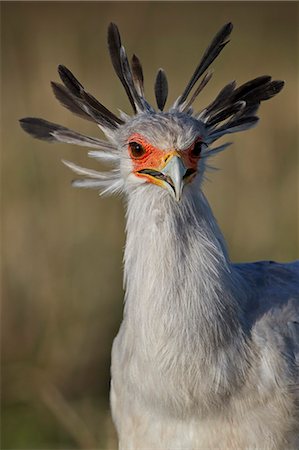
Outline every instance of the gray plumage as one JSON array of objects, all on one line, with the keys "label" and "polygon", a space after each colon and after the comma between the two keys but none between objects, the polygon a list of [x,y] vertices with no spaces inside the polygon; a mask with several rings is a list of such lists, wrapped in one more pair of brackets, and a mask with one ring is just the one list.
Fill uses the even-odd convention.
[{"label": "gray plumage", "polygon": [[88,146],[95,149],[87,153],[91,158],[112,164],[114,168],[105,172],[82,168],[67,161],[63,162],[81,177],[73,182],[75,186],[99,189],[102,194],[122,193],[126,200],[126,229],[127,237],[124,258],[125,308],[123,321],[113,345],[112,355],[111,408],[119,439],[119,449],[151,450],[248,449],[297,449],[299,445],[299,403],[298,380],[299,348],[299,262],[284,264],[266,261],[236,265],[230,261],[224,239],[202,190],[203,181],[208,159],[228,147],[229,143],[212,148],[211,144],[224,135],[249,129],[258,123],[257,112],[261,102],[270,99],[282,89],[283,81],[272,81],[270,76],[258,77],[238,87],[235,82],[228,83],[213,101],[199,113],[193,113],[192,104],[211,78],[211,72],[205,72],[225,45],[232,30],[232,24],[225,25],[212,41],[183,92],[168,111],[163,112],[167,96],[168,86],[163,72],[158,72],[155,87],[158,112],[145,99],[142,68],[139,59],[134,56],[130,67],[117,27],[111,23],[108,33],[108,44],[114,68],[124,87],[135,114],[131,117],[123,113],[119,119],[88,93],[68,69],[60,65],[59,72],[64,86],[53,83],[54,94],[62,104],[76,114],[95,122],[106,135],[107,142],[86,136],[42,119],[26,118],[21,120],[21,127],[34,137],[51,142],[56,141]]}]

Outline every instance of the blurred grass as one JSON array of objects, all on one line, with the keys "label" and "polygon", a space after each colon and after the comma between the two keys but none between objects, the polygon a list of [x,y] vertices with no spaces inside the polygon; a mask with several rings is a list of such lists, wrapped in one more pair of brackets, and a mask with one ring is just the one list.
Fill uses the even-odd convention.
[{"label": "blurred grass", "polygon": [[62,145],[51,146],[31,139],[20,130],[17,119],[26,116],[40,116],[86,133],[97,134],[95,127],[78,119],[59,106],[51,92],[49,80],[57,80],[56,67],[61,63],[69,66],[90,91],[115,112],[120,108],[129,112],[129,106],[120,84],[113,73],[106,46],[106,31],[109,21],[119,24],[129,55],[135,52],[143,61],[148,97],[153,102],[153,81],[156,70],[161,66],[167,71],[170,84],[170,101],[177,97],[193,70],[200,55],[214,33],[225,22],[231,20],[235,26],[231,42],[214,66],[214,79],[198,101],[198,107],[211,100],[222,86],[233,78],[240,82],[267,73],[286,81],[286,87],[278,97],[262,105],[260,126],[249,132],[234,136],[234,146],[214,161],[223,171],[209,175],[213,182],[206,185],[206,192],[226,236],[233,260],[277,259],[284,261],[295,258],[298,253],[298,192],[297,188],[298,162],[298,2],[215,3],[165,3],[1,2],[2,84],[2,313],[2,449],[116,448],[116,440],[110,417],[108,404],[110,351],[122,315],[122,253],[124,242],[124,220],[121,199],[98,199],[97,193],[71,189],[69,182],[72,176],[60,162],[63,157],[91,167],[84,150]]}]

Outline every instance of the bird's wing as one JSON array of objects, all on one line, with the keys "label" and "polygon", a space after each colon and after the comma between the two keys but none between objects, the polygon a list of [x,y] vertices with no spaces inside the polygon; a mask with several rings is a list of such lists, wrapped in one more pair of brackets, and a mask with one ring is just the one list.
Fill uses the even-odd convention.
[{"label": "bird's wing", "polygon": [[299,368],[299,261],[288,263],[278,263],[271,261],[262,261],[254,263],[235,264],[234,267],[249,284],[253,294],[249,299],[245,308],[245,312],[248,323],[248,327],[255,335],[259,341],[268,345],[269,343],[278,350],[286,355],[290,362]]}]

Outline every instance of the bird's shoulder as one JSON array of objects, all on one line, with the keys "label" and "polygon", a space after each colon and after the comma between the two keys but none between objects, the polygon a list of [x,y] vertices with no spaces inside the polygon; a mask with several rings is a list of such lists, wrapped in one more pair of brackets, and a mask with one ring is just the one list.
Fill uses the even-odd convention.
[{"label": "bird's shoulder", "polygon": [[299,364],[299,260],[288,263],[280,263],[272,261],[260,261],[252,263],[248,263],[234,264],[234,267],[244,279],[250,293],[247,303],[244,309],[246,319],[250,332],[261,345],[270,345],[281,350],[281,352],[290,352]]}]

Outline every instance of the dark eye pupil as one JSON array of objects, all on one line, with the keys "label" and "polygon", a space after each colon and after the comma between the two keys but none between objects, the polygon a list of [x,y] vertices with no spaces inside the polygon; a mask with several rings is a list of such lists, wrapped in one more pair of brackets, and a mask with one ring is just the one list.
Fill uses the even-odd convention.
[{"label": "dark eye pupil", "polygon": [[195,143],[191,153],[192,153],[192,155],[197,157],[200,156],[201,151],[202,147],[202,143],[199,141]]},{"label": "dark eye pupil", "polygon": [[135,157],[139,157],[143,155],[144,155],[145,151],[144,147],[140,144],[136,142],[130,142],[129,145],[131,152],[131,154]]}]

